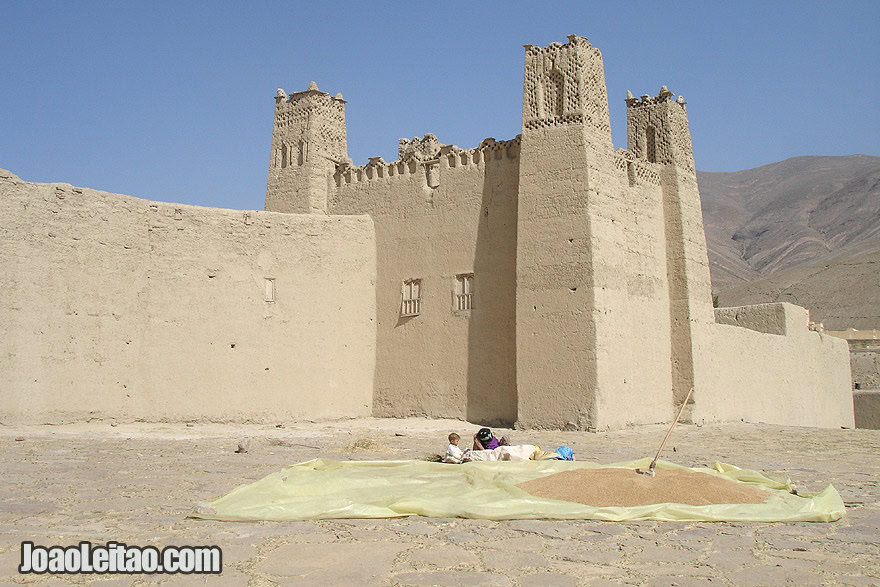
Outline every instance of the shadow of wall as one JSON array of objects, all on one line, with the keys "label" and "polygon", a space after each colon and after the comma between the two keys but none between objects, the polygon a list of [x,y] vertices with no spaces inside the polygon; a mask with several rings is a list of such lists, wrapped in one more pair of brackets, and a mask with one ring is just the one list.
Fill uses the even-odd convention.
[{"label": "shadow of wall", "polygon": [[512,146],[505,151],[487,151],[474,259],[475,291],[468,333],[467,407],[466,413],[468,421],[490,426],[511,426],[517,419],[516,354],[516,282],[517,220],[519,169],[518,146]]}]

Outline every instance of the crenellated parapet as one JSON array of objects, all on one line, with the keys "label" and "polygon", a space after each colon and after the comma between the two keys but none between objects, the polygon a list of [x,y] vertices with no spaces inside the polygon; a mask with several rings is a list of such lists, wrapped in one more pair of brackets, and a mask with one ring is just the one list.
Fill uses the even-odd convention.
[{"label": "crenellated parapet", "polygon": [[398,156],[398,160],[405,160],[414,157],[424,160],[428,160],[436,158],[440,150],[444,145],[441,144],[433,133],[426,133],[423,138],[415,137],[411,140],[404,138],[399,139]]},{"label": "crenellated parapet", "polygon": [[[635,98],[630,91],[627,91],[627,97],[625,100],[628,108],[636,108],[643,107],[671,102],[671,99],[674,93],[668,90],[667,86],[663,85],[658,95],[653,97],[648,94],[644,94],[639,98]],[[679,95],[675,102],[683,108],[686,104],[683,96]]]},{"label": "crenellated parapet", "polygon": [[661,185],[661,165],[643,160],[636,157],[633,153],[625,149],[619,148],[614,151],[613,159],[615,168],[619,173],[626,175],[629,185],[632,186],[640,184]]},{"label": "crenellated parapet", "polygon": [[337,187],[369,181],[384,179],[394,180],[418,175],[424,177],[426,184],[432,188],[439,187],[440,183],[439,169],[467,168],[478,166],[489,160],[514,159],[518,158],[521,142],[521,135],[507,141],[497,141],[493,138],[484,139],[479,146],[469,149],[462,149],[454,145],[445,145],[440,143],[435,135],[428,133],[421,140],[417,137],[411,140],[400,139],[399,158],[392,162],[385,162],[382,157],[370,157],[367,163],[357,167],[348,159],[337,164],[333,177]]}]

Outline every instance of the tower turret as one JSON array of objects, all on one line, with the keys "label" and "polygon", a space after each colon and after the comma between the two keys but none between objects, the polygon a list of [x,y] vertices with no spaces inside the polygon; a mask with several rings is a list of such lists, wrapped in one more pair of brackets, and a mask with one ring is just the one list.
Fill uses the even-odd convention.
[{"label": "tower turret", "polygon": [[[627,93],[628,150],[636,157],[662,165],[661,180],[669,291],[673,397],[676,404],[680,404],[691,387],[695,387],[694,360],[700,345],[701,330],[694,323],[713,323],[714,317],[706,242],[685,100],[680,96],[673,101],[673,94],[664,84],[655,98],[645,94],[638,99]],[[695,389],[691,402],[700,402],[700,389]],[[691,411],[685,411],[684,418],[688,419]]]},{"label": "tower turret", "polygon": [[311,82],[307,90],[288,95],[279,88],[275,98],[275,113],[265,209],[271,211],[294,213],[327,213],[327,198],[330,178],[337,163],[347,158],[347,149],[345,115],[345,101],[340,93],[334,96],[319,90],[315,82]]},{"label": "tower turret", "polygon": [[584,429],[598,425],[596,394],[599,370],[596,346],[595,287],[603,285],[608,265],[597,266],[594,260],[601,257],[593,229],[597,214],[609,210],[607,182],[614,180],[611,164],[612,145],[602,53],[581,36],[569,35],[567,44],[552,43],[545,47],[525,45],[522,138],[520,156],[517,231],[516,298],[517,394],[519,424],[528,427],[540,421],[560,427],[571,425]]},{"label": "tower turret", "polygon": [[653,163],[670,164],[695,174],[692,145],[686,109],[686,103],[680,95],[677,100],[672,100],[673,93],[664,85],[656,97],[651,97],[646,94],[637,99],[628,91],[626,100],[627,110],[628,150],[635,156]]},{"label": "tower turret", "polygon": [[552,43],[545,47],[525,45],[525,67],[522,123],[524,132],[563,125],[575,124],[590,130],[590,140],[607,143],[606,147],[611,147],[611,135],[607,93],[603,63],[600,51],[592,46],[586,38],[569,34],[567,44]]}]

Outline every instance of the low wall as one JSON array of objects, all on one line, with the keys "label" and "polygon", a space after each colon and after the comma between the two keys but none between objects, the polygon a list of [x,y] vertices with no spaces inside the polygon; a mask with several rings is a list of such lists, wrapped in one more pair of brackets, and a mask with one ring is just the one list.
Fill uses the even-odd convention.
[{"label": "low wall", "polygon": [[795,329],[799,328],[797,314],[792,315],[794,306],[790,304],[776,303],[769,303],[746,306],[719,308],[715,310],[715,323],[720,324],[726,324],[769,334],[786,335],[790,319],[795,325]]},{"label": "low wall", "polygon": [[880,348],[854,348],[850,342],[850,353],[853,387],[858,390],[875,389],[880,390]]},{"label": "low wall", "polygon": [[307,216],[262,212],[223,210],[161,203],[58,184],[31,184],[0,172],[0,371],[0,422],[44,423],[110,418],[122,420],[190,420],[283,422],[287,420],[366,416],[371,412],[375,354],[375,244],[372,221],[366,216]]},{"label": "low wall", "polygon": [[875,390],[859,391],[853,391],[853,398],[855,414],[855,424],[856,428],[876,429],[880,430],[880,389]]},{"label": "low wall", "polygon": [[[694,421],[739,421],[836,428],[854,426],[848,347],[845,341],[809,330],[807,310],[790,304],[764,304],[756,307],[723,308],[716,311],[717,319],[728,323],[694,325],[695,336],[699,337],[698,354],[695,360],[695,402],[693,412]],[[733,323],[748,325],[744,327],[730,325]]]},{"label": "low wall", "polygon": [[[850,354],[852,374],[855,417],[855,424],[857,428],[880,429],[880,349],[876,340],[868,341],[850,341]],[[862,348],[855,346],[862,342]]]}]

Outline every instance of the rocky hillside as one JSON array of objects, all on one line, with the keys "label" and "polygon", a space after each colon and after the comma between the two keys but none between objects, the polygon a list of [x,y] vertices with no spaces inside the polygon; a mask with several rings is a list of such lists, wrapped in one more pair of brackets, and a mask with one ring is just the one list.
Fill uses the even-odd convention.
[{"label": "rocky hillside", "polygon": [[748,305],[773,301],[788,302],[808,308],[813,321],[823,323],[827,330],[844,330],[848,328],[865,329],[880,328],[880,250],[812,266],[799,268],[766,278],[721,290],[719,294],[720,306]]},{"label": "rocky hillside", "polygon": [[880,326],[880,208],[880,157],[855,155],[844,157],[799,157],[753,169],[729,173],[698,173],[714,291],[720,292],[723,306],[772,301],[790,301],[811,308],[814,320],[824,321],[827,328],[875,328]]}]

